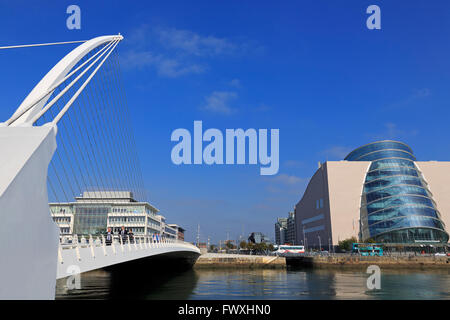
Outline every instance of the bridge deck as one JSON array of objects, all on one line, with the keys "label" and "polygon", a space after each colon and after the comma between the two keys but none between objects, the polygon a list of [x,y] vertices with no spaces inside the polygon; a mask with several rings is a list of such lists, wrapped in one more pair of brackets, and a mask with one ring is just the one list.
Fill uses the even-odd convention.
[{"label": "bridge deck", "polygon": [[57,279],[65,278],[71,275],[103,268],[130,261],[168,253],[183,252],[191,253],[200,255],[200,250],[192,244],[186,242],[170,240],[153,241],[146,237],[135,237],[134,241],[121,241],[115,240],[111,245],[107,245],[104,240],[93,241],[92,237],[87,243],[78,243],[78,240],[73,244],[61,244],[58,251],[58,258]]}]

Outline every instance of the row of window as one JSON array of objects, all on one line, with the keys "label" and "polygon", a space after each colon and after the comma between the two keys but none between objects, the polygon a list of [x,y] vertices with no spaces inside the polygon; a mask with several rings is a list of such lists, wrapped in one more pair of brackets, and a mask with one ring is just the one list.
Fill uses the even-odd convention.
[{"label": "row of window", "polygon": [[145,217],[143,216],[129,216],[131,217],[123,216],[119,216],[117,217],[109,217],[109,222],[112,223],[117,223],[134,222],[138,222],[145,223]]},{"label": "row of window", "polygon": [[[145,228],[141,227],[135,227],[131,229],[134,235],[143,235],[145,232]],[[121,231],[121,227],[115,227],[111,230],[116,234],[117,234]],[[129,228],[128,231],[130,231],[131,230]]]},{"label": "row of window", "polygon": [[53,217],[53,221],[56,223],[70,223],[71,221],[71,217],[69,216],[67,217]]},{"label": "row of window", "polygon": [[143,213],[143,212],[142,208],[136,207],[117,207],[113,207],[112,209],[112,213]]}]

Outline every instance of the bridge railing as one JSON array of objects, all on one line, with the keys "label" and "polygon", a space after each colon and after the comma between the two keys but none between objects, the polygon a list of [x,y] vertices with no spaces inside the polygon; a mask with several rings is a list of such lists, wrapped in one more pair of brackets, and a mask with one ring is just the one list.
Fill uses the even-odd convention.
[{"label": "bridge railing", "polygon": [[80,273],[106,267],[112,265],[156,255],[182,251],[193,252],[200,254],[200,250],[193,244],[176,239],[171,239],[165,238],[155,239],[151,236],[147,235],[138,235],[121,237],[116,235],[108,240],[105,235],[61,235],[58,251],[58,260],[57,279],[63,278],[75,273]]},{"label": "bridge railing", "polygon": [[116,245],[121,245],[130,244],[134,245],[149,244],[159,244],[159,245],[176,243],[181,244],[191,244],[181,240],[169,238],[160,238],[156,239],[152,236],[148,235],[127,235],[123,236],[117,235],[113,235],[111,239],[107,239],[106,235],[92,235],[60,235],[60,246],[64,248],[84,247],[89,246],[100,247],[105,245],[108,246],[115,244]]},{"label": "bridge railing", "polygon": [[63,263],[63,250],[67,250],[74,249],[78,257],[81,248],[90,248],[93,256],[95,248],[102,248],[106,256],[106,248],[114,253],[119,252],[124,252],[126,248],[128,251],[133,251],[156,248],[171,247],[175,245],[182,245],[195,246],[190,243],[181,240],[168,238],[161,238],[156,239],[152,236],[148,235],[132,235],[134,236],[127,235],[125,236],[115,235],[109,240],[105,235],[61,235],[58,253],[59,262]]}]

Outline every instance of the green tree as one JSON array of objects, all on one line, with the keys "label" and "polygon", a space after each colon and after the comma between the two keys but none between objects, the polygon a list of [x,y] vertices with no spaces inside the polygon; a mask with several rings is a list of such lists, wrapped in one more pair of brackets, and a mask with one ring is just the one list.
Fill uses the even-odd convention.
[{"label": "green tree", "polygon": [[352,249],[352,245],[353,243],[357,243],[359,241],[354,237],[350,237],[352,238],[345,239],[341,241],[338,242],[338,247],[342,250],[349,251]]},{"label": "green tree", "polygon": [[233,249],[236,247],[232,244],[231,240],[227,240],[225,243],[226,248],[229,249]]},{"label": "green tree", "polygon": [[246,241],[241,241],[239,245],[240,248],[243,249],[247,249],[248,247],[248,245]]}]

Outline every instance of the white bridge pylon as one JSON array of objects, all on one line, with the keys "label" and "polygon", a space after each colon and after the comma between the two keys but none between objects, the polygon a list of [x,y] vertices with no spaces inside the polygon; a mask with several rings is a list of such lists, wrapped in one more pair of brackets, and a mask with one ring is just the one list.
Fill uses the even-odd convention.
[{"label": "white bridge pylon", "polygon": [[[33,89],[11,117],[0,125],[0,253],[1,257],[0,272],[0,299],[54,299],[55,295],[56,278],[60,276],[59,268],[70,263],[80,266],[82,272],[158,253],[162,250],[196,250],[184,244],[164,248],[154,247],[121,256],[119,251],[116,255],[108,254],[110,247],[106,248],[106,255],[102,254],[104,248],[98,247],[86,249],[82,246],[69,249],[60,249],[59,229],[51,218],[47,188],[48,168],[57,147],[56,141],[57,125],[111,54],[123,37],[119,34],[94,38],[83,43],[71,51],[52,68]],[[50,114],[52,119],[43,125],[37,125],[38,119],[45,119]],[[49,111],[61,101],[56,115]],[[95,259],[88,260],[85,252],[93,252]],[[65,94],[65,99],[59,99]],[[80,259],[76,258],[79,252]]]}]

